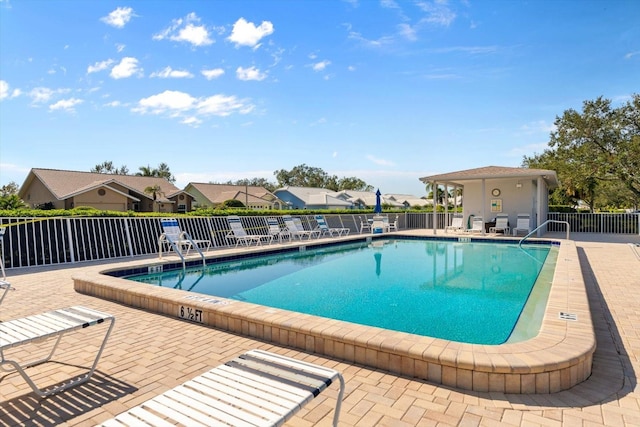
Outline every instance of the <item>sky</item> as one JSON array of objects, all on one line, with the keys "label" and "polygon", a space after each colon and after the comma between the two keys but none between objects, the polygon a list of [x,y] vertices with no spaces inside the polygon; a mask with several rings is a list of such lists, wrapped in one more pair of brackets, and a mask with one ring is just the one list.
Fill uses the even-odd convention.
[{"label": "sky", "polygon": [[31,167],[87,171],[107,160],[136,174],[142,166],[168,165],[180,189],[190,182],[224,182],[257,177],[276,183],[275,171],[305,164],[339,177],[358,177],[384,193],[427,195],[419,177],[487,166],[521,167],[523,157],[541,153],[547,146],[557,116],[569,109],[581,110],[584,101],[605,97],[618,107],[640,91],[640,2],[635,0],[500,0],[396,0],[118,1],[0,0],[0,185],[24,182]]}]

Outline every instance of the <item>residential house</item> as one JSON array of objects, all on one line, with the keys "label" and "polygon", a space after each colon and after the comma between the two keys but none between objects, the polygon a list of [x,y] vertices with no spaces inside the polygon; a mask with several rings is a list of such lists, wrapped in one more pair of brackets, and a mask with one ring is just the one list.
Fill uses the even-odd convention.
[{"label": "residential house", "polygon": [[237,200],[243,203],[247,208],[254,209],[282,209],[283,203],[279,198],[263,187],[257,186],[232,185],[222,184],[197,183],[189,183],[184,190],[194,198],[194,207],[214,207],[228,200]]},{"label": "residential house", "polygon": [[[70,209],[83,206],[91,207],[102,210],[149,212],[186,212],[191,210],[192,197],[164,178],[129,175],[121,175],[49,169],[34,168],[29,173],[18,193],[19,197],[33,208],[46,206],[55,209]],[[158,190],[154,192],[149,190],[153,188]]]},{"label": "residential house", "polygon": [[341,199],[338,193],[330,190],[320,188],[287,186],[274,191],[275,195],[286,204],[286,208],[293,209],[350,209],[354,206],[351,202]]},{"label": "residential house", "polygon": [[[376,193],[372,192],[348,190],[342,190],[336,193],[339,195],[337,197],[352,203],[354,208],[359,209],[374,208],[376,204]],[[395,208],[401,209],[405,207],[403,204],[391,199],[386,195],[381,195],[381,204]]]}]

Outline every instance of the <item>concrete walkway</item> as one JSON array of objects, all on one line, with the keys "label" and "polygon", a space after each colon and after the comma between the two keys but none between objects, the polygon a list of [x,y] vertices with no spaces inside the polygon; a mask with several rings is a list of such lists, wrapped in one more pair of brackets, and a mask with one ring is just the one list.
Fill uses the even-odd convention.
[{"label": "concrete walkway", "polygon": [[[640,389],[637,382],[640,369],[640,249],[638,236],[627,236],[618,243],[572,235],[577,244],[584,277],[587,285],[598,344],[594,359],[592,377],[568,391],[547,395],[514,395],[460,391],[282,347],[167,317],[149,313],[76,293],[71,278],[79,269],[103,269],[105,264],[85,264],[72,268],[34,268],[8,272],[16,291],[10,291],[0,309],[0,320],[7,320],[70,305],[85,305],[116,315],[116,325],[94,378],[88,383],[46,399],[38,399],[17,373],[0,373],[0,425],[47,426],[51,425],[78,426],[93,425],[144,401],[250,349],[260,348],[341,370],[347,382],[347,390],[343,404],[340,426],[353,426],[640,426]],[[30,369],[39,384],[55,384],[81,372],[78,367],[89,364],[98,343],[99,328],[91,328],[64,338],[57,362]],[[289,421],[288,426],[330,426],[338,387],[332,386]]]}]

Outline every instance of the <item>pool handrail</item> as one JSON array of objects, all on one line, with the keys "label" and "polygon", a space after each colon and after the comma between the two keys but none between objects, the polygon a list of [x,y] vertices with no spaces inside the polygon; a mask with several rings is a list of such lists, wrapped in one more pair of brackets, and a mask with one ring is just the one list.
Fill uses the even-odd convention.
[{"label": "pool handrail", "polygon": [[538,230],[549,223],[559,223],[566,224],[567,228],[566,233],[566,240],[569,240],[570,232],[570,226],[569,222],[565,221],[555,220],[547,220],[538,226],[521,239],[518,244],[518,247],[521,247],[522,243],[529,237],[535,233]]}]

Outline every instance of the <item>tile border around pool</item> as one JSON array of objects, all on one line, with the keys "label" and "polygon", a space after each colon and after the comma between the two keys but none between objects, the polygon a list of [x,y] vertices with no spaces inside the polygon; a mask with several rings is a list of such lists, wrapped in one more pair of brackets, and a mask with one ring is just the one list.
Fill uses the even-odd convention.
[{"label": "tile border around pool", "polygon": [[[99,273],[83,272],[73,276],[75,291],[177,318],[181,306],[202,311],[196,320],[202,324],[271,342],[395,373],[465,390],[511,393],[551,393],[568,389],[588,378],[591,373],[593,355],[596,345],[587,296],[575,242],[562,240],[552,242],[560,247],[551,290],[540,332],[536,338],[521,342],[494,346],[462,343],[392,331],[230,300],[192,293],[187,297],[182,290],[155,287]],[[577,320],[560,319],[560,313],[577,314]],[[144,269],[151,263],[147,260],[139,262]],[[164,263],[159,260],[150,264]]]}]

